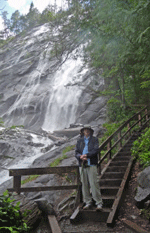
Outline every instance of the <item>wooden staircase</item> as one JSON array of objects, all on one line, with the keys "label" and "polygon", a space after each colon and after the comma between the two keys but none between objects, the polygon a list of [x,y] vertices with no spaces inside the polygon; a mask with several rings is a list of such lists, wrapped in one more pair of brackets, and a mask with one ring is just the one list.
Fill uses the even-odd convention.
[{"label": "wooden staircase", "polygon": [[[99,150],[99,168],[98,168],[100,176],[100,186],[103,202],[103,210],[97,213],[95,205],[89,210],[83,210],[81,200],[80,198],[80,204],[79,204],[70,218],[70,223],[77,223],[84,220],[87,221],[91,221],[106,222],[108,226],[113,226],[116,216],[124,196],[125,191],[132,167],[134,159],[131,155],[131,148],[133,143],[140,135],[143,130],[147,127],[149,127],[150,115],[146,106],[144,108],[134,115],[120,126],[115,132],[111,135],[100,145]],[[101,172],[101,166],[107,157],[108,161],[106,165],[103,168]],[[101,151],[105,151],[105,153],[101,158]],[[78,188],[78,197],[81,197],[80,191]],[[114,148],[118,152],[114,153]]]},{"label": "wooden staircase", "polygon": [[72,215],[70,219],[71,224],[72,223],[76,223],[80,221],[93,221],[106,222],[108,226],[113,226],[116,215],[122,200],[123,196],[130,173],[133,163],[134,159],[131,155],[131,149],[133,141],[137,139],[140,134],[141,133],[136,133],[131,136],[127,142],[113,158],[109,160],[109,161],[105,168],[104,168],[100,177],[100,186],[103,202],[103,210],[99,212],[96,211],[96,208],[93,204],[93,207],[89,210],[83,210],[82,208],[82,204],[80,204]]}]

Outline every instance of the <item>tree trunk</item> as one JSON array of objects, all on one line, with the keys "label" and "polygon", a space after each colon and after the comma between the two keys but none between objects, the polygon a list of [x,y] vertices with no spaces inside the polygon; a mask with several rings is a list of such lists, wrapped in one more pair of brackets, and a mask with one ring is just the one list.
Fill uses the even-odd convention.
[{"label": "tree trunk", "polygon": [[13,200],[14,198],[14,202],[11,203],[14,205],[16,205],[16,203],[20,202],[19,208],[20,206],[20,212],[23,214],[25,211],[26,215],[25,217],[23,216],[23,218],[29,227],[32,227],[37,221],[41,216],[41,211],[40,211],[36,202],[32,201],[27,198],[22,194],[19,195],[15,193],[13,193],[12,198]]}]

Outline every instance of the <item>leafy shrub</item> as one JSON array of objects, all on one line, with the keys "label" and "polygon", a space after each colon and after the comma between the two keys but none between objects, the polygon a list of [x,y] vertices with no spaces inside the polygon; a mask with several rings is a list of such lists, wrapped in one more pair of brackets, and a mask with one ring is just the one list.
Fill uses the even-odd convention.
[{"label": "leafy shrub", "polygon": [[5,191],[1,197],[0,195],[0,232],[5,233],[23,233],[28,232],[29,228],[25,222],[24,223],[23,217],[21,214],[19,204],[20,204],[19,202],[15,205],[12,204],[13,200],[14,201],[8,193],[8,191]]},{"label": "leafy shrub", "polygon": [[137,157],[141,165],[143,165],[144,168],[148,166],[150,166],[150,129],[146,129],[144,133],[135,141],[134,140],[133,146],[131,152],[132,150],[132,155]]}]

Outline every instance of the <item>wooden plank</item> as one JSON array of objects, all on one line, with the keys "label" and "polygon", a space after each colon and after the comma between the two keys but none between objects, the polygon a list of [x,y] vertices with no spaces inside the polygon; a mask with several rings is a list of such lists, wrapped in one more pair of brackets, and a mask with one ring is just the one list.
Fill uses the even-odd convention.
[{"label": "wooden plank", "polygon": [[80,204],[75,210],[71,216],[70,218],[70,222],[73,223],[71,224],[79,222],[81,220],[80,215],[80,209],[82,208],[83,204]]},{"label": "wooden plank", "polygon": [[117,210],[119,207],[121,200],[122,195],[124,190],[125,185],[127,181],[127,179],[129,175],[130,169],[131,171],[132,164],[134,159],[132,157],[129,163],[124,176],[120,186],[119,190],[117,194],[117,196],[113,204],[112,209],[112,210],[109,215],[107,220],[107,224],[108,226],[112,226]]},{"label": "wooden plank", "polygon": [[[67,185],[65,186],[49,186],[33,187],[27,187],[18,189],[21,191],[19,192],[31,192],[44,191],[59,190],[66,190],[77,189],[78,187],[78,185]],[[8,189],[9,193],[10,192],[16,191],[16,189],[12,188]]]},{"label": "wooden plank", "polygon": [[17,192],[19,194],[20,194],[21,180],[21,176],[14,176],[13,183],[13,187],[16,193]]},{"label": "wooden plank", "polygon": [[122,220],[124,224],[125,225],[130,229],[137,233],[147,233],[149,232],[145,230],[135,223],[129,220]]},{"label": "wooden plank", "polygon": [[80,210],[80,217],[84,223],[84,221],[88,222],[86,221],[101,222],[106,222],[106,221],[111,210],[110,208],[103,208],[103,210],[101,211],[96,211],[95,209],[85,210]]},{"label": "wooden plank", "polygon": [[56,174],[69,173],[73,173],[78,172],[78,166],[62,166],[58,167],[49,167],[37,168],[33,168],[17,169],[10,169],[9,172],[9,176],[30,175],[35,175],[52,174]]},{"label": "wooden plank", "polygon": [[55,216],[53,215],[48,215],[48,218],[49,222],[52,232],[53,233],[62,233],[61,229],[59,225]]}]

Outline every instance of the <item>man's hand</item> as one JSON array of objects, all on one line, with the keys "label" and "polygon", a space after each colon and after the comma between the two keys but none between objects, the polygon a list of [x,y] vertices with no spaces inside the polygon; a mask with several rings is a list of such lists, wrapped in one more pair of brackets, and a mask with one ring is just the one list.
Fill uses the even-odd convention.
[{"label": "man's hand", "polygon": [[82,161],[86,161],[87,159],[87,155],[85,154],[83,155],[81,155],[80,158]]}]

